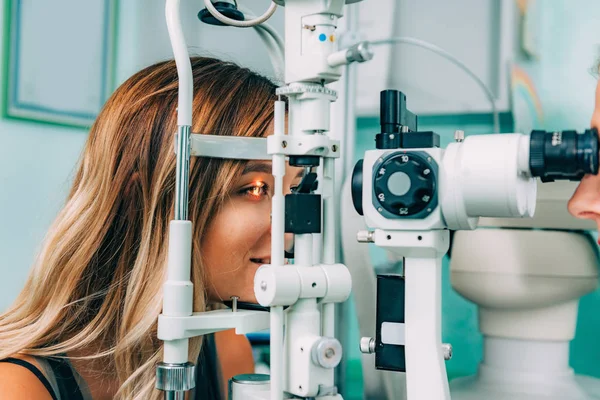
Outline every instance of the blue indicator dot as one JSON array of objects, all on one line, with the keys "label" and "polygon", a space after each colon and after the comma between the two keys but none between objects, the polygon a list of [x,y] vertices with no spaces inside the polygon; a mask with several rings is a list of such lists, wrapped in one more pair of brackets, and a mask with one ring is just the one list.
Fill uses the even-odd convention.
[{"label": "blue indicator dot", "polygon": [[319,40],[322,42],[325,42],[327,40],[327,36],[323,33],[322,32],[319,36]]}]

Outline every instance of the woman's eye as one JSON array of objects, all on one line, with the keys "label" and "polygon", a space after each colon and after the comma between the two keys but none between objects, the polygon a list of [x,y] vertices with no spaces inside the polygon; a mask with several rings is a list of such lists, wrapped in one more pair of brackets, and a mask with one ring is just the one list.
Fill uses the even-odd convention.
[{"label": "woman's eye", "polygon": [[251,186],[243,189],[242,192],[248,196],[253,199],[260,199],[264,196],[269,196],[269,187],[266,183],[262,182],[257,182]]}]

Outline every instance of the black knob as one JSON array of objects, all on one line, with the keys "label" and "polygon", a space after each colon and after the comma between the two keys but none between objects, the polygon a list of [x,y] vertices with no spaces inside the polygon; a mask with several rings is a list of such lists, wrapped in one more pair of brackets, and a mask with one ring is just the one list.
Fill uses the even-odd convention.
[{"label": "black knob", "polygon": [[[213,4],[216,10],[220,12],[224,16],[237,21],[244,21],[245,19],[243,13],[239,11],[235,5],[225,2],[217,2]],[[225,26],[225,24],[218,20],[205,8],[198,13],[198,17],[202,22],[213,25],[221,26]]]},{"label": "black knob", "polygon": [[351,185],[351,188],[353,204],[358,214],[362,216],[363,214],[362,196],[363,184],[363,161],[362,159],[358,161],[353,170]]}]

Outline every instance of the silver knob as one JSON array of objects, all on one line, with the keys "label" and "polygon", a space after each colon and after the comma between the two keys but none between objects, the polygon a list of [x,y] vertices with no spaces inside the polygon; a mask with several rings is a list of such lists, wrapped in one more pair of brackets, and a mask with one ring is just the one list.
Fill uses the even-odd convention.
[{"label": "silver knob", "polygon": [[346,56],[346,60],[349,62],[363,62],[368,61],[372,59],[374,54],[370,47],[370,42],[361,42],[347,49]]},{"label": "silver knob", "polygon": [[462,130],[456,130],[454,134],[454,138],[456,142],[463,142],[465,138],[465,132]]},{"label": "silver knob", "polygon": [[374,338],[366,337],[362,337],[360,341],[360,351],[365,354],[371,354],[375,352],[375,340]]},{"label": "silver knob", "polygon": [[187,362],[183,364],[173,364],[160,362],[157,366],[156,373],[156,381],[155,388],[164,391],[187,391],[193,389],[195,386],[195,366],[193,363]]},{"label": "silver knob", "polygon": [[337,367],[341,360],[342,356],[342,347],[340,343],[337,339],[324,337],[314,344],[312,350],[312,358],[315,365],[330,369]]},{"label": "silver knob", "polygon": [[453,354],[453,349],[451,344],[445,343],[443,345],[442,343],[442,348],[444,356],[444,358],[446,361],[451,359]]},{"label": "silver knob", "polygon": [[357,241],[360,243],[373,243],[374,241],[374,232],[370,231],[359,231],[357,234]]}]

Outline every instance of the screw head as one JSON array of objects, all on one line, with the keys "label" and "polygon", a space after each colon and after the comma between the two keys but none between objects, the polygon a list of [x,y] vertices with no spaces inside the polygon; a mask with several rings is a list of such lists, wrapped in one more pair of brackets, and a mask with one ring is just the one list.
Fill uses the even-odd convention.
[{"label": "screw head", "polygon": [[335,145],[332,145],[332,150],[333,152],[337,152],[338,148],[337,145],[333,144]]},{"label": "screw head", "polygon": [[265,281],[261,281],[260,287],[262,291],[266,291],[267,289],[267,282]]},{"label": "screw head", "polygon": [[456,142],[463,142],[465,138],[465,132],[462,130],[456,130],[454,134],[454,138]]},{"label": "screw head", "polygon": [[286,148],[288,144],[287,141],[282,141],[281,144],[282,148]]},{"label": "screw head", "polygon": [[444,343],[443,345],[442,343],[442,348],[445,360],[449,360],[451,359],[453,354],[453,350],[452,345],[448,343]]}]

